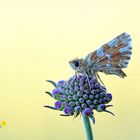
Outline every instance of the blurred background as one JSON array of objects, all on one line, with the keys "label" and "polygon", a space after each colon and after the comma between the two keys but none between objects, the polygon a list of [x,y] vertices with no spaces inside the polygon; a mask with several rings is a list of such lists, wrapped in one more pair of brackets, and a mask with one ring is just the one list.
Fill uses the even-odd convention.
[{"label": "blurred background", "polygon": [[111,40],[115,37],[123,32],[127,32],[132,35],[133,43],[133,54],[128,68],[124,71],[127,73],[128,77],[123,80],[115,76],[107,76],[101,73],[100,75],[106,86],[109,92],[113,93],[113,99],[112,103],[114,107],[110,109],[115,113],[115,117],[112,116],[106,113],[95,113],[96,121],[96,125],[93,125],[94,134],[96,140],[140,140],[140,134],[139,132],[140,128],[140,92],[140,47],[140,7],[139,9],[140,1],[138,0],[115,0],[117,1],[108,0],[104,1],[100,0],[47,0],[5,0],[0,2],[0,121],[5,120],[7,123],[6,127],[0,127],[0,140],[66,140],[85,140],[82,122],[80,118],[73,119],[72,117],[60,117],[58,111],[49,110],[43,107],[45,105],[54,105],[54,100],[45,94],[45,90],[50,91],[54,88],[44,80],[50,79],[56,81],[62,79],[66,80],[74,74],[74,72],[69,66],[68,61],[76,57],[80,58],[86,56],[89,52],[93,51],[105,43]]}]

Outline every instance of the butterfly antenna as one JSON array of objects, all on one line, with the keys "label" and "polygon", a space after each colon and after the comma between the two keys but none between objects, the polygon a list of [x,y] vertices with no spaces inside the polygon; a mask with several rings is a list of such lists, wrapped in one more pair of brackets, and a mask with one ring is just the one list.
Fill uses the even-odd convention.
[{"label": "butterfly antenna", "polygon": [[97,75],[97,76],[101,83],[105,86],[105,85],[98,74]]}]

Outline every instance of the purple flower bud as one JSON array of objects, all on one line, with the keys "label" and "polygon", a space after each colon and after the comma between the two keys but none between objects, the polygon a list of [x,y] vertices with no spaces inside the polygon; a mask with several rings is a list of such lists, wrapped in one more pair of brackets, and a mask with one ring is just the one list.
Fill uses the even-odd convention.
[{"label": "purple flower bud", "polygon": [[80,89],[77,85],[74,89],[76,91],[78,91]]},{"label": "purple flower bud", "polygon": [[56,101],[55,104],[55,108],[59,110],[63,109],[62,108],[62,102],[60,101]]},{"label": "purple flower bud", "polygon": [[95,93],[98,94],[100,93],[100,90],[98,89],[96,89]]},{"label": "purple flower bud", "polygon": [[99,99],[100,97],[99,93],[98,95],[97,93],[95,96],[96,99]]},{"label": "purple flower bud", "polygon": [[106,88],[102,86],[100,86],[100,90],[104,92],[106,91]]},{"label": "purple flower bud", "polygon": [[112,100],[112,95],[109,93],[106,94],[106,95],[108,102]]},{"label": "purple flower bud", "polygon": [[104,96],[103,101],[104,103],[108,102],[107,98],[105,97]]},{"label": "purple flower bud", "polygon": [[87,108],[87,106],[84,102],[83,104],[81,104],[82,109],[83,108]]},{"label": "purple flower bud", "polygon": [[77,86],[79,84],[76,82],[74,82],[74,85]]},{"label": "purple flower bud", "polygon": [[67,96],[69,97],[67,97],[69,101],[73,100],[73,97],[69,95]]},{"label": "purple flower bud", "polygon": [[75,102],[71,102],[73,101],[69,102],[69,106],[72,107],[76,106],[75,105]]},{"label": "purple flower bud", "polygon": [[105,92],[100,92],[100,96],[102,99],[105,95]]},{"label": "purple flower bud", "polygon": [[95,95],[95,93],[96,93],[94,89],[93,91],[92,89],[91,94]]},{"label": "purple flower bud", "polygon": [[84,94],[83,97],[84,99],[88,99],[88,95],[86,94]]},{"label": "purple flower bud", "polygon": [[65,95],[63,95],[63,99],[66,100],[67,100],[67,96]]},{"label": "purple flower bud", "polygon": [[65,94],[65,89],[63,88],[61,88],[61,93]]},{"label": "purple flower bud", "polygon": [[75,101],[78,100],[78,97],[76,93],[74,96],[73,94],[73,98]]},{"label": "purple flower bud", "polygon": [[96,109],[98,112],[102,112],[103,111],[106,109],[106,105],[105,104],[101,104],[99,105],[98,105]]},{"label": "purple flower bud", "polygon": [[72,96],[74,94],[74,90],[72,89],[70,89],[69,92]]},{"label": "purple flower bud", "polygon": [[91,105],[92,103],[92,101],[88,99],[87,102],[86,100],[87,105]]},{"label": "purple flower bud", "polygon": [[84,85],[84,83],[81,79],[79,83],[80,86]]},{"label": "purple flower bud", "polygon": [[73,79],[71,78],[67,81],[70,83],[71,83]]},{"label": "purple flower bud", "polygon": [[79,91],[78,90],[77,94],[79,97],[83,96],[83,92]]},{"label": "purple flower bud", "polygon": [[96,108],[96,106],[92,104],[91,106],[90,104],[90,107],[92,110]]},{"label": "purple flower bud", "polygon": [[68,101],[64,101],[62,104],[63,108],[64,107],[68,106]]},{"label": "purple flower bud", "polygon": [[63,97],[62,93],[60,96],[60,100],[64,100]]},{"label": "purple flower bud", "polygon": [[92,94],[90,94],[89,97],[90,99],[94,99],[94,95]]},{"label": "purple flower bud", "polygon": [[95,86],[96,88],[101,86],[99,82],[98,84],[96,81]]},{"label": "purple flower bud", "polygon": [[82,86],[80,86],[80,91],[84,91],[86,89]]},{"label": "purple flower bud", "polygon": [[74,106],[74,111],[76,112],[80,112],[82,110],[80,106],[76,106],[75,108]]},{"label": "purple flower bud", "polygon": [[84,116],[89,116],[93,113],[92,112],[90,108],[87,108],[83,110],[82,113]]},{"label": "purple flower bud", "polygon": [[64,88],[68,88],[69,84],[70,83],[64,82],[63,85]]},{"label": "purple flower bud", "polygon": [[56,88],[58,86],[62,86],[65,81],[63,80],[62,80],[58,81],[58,83],[56,84]]},{"label": "purple flower bud", "polygon": [[97,105],[99,102],[96,98],[93,102],[94,105]]},{"label": "purple flower bud", "polygon": [[103,99],[99,99],[99,103],[102,104],[103,102],[104,104]]},{"label": "purple flower bud", "polygon": [[70,94],[68,89],[64,92],[68,95]]},{"label": "purple flower bud", "polygon": [[52,96],[58,94],[60,94],[60,91],[58,89],[54,89],[52,92]]},{"label": "purple flower bud", "polygon": [[74,89],[74,85],[73,85],[70,83],[68,87],[70,89]]},{"label": "purple flower bud", "polygon": [[92,78],[90,81],[90,84],[94,84],[95,82],[94,78],[93,80]]},{"label": "purple flower bud", "polygon": [[80,103],[84,103],[84,99],[82,98],[80,98],[79,101]]},{"label": "purple flower bud", "polygon": [[64,109],[64,113],[68,115],[72,115],[73,113],[73,109],[70,107],[65,107]]},{"label": "purple flower bud", "polygon": [[57,100],[59,100],[60,96],[60,91],[58,89],[54,89],[52,92],[53,99],[54,98]]},{"label": "purple flower bud", "polygon": [[79,101],[77,101],[75,102],[76,106],[79,106],[80,105]]}]

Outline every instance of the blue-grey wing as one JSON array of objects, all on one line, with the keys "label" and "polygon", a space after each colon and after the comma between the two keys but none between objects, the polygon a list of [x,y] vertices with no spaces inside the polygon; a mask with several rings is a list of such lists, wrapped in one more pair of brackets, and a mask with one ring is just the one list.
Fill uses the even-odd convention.
[{"label": "blue-grey wing", "polygon": [[95,51],[91,53],[86,56],[85,61],[89,66],[89,67],[95,71],[99,72],[103,72],[107,74],[115,74],[121,77],[125,77],[122,70],[120,69],[125,68],[128,66],[129,61],[131,57],[132,51],[132,41],[130,35],[127,33],[122,33],[122,34],[118,36],[109,42],[105,44]]}]

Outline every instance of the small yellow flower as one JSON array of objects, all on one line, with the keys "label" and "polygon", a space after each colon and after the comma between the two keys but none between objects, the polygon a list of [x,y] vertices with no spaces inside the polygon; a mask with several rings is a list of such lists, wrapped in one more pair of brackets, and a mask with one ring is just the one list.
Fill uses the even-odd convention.
[{"label": "small yellow flower", "polygon": [[6,126],[7,124],[7,122],[5,121],[1,121],[0,125],[2,126]]}]

